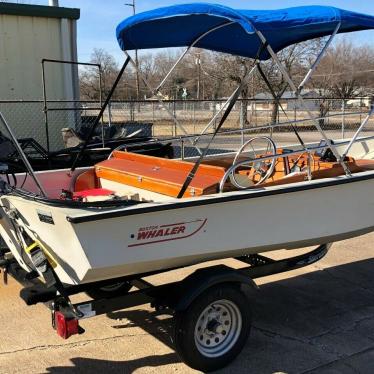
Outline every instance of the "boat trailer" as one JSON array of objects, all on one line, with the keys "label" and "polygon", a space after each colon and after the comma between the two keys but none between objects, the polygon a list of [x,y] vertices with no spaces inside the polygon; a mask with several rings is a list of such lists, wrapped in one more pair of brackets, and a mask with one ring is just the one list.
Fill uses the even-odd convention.
[{"label": "boat trailer", "polygon": [[[252,279],[298,269],[313,264],[321,259],[326,255],[332,244],[324,244],[303,254],[289,258],[277,260],[258,254],[241,256],[234,259],[246,266],[238,269],[223,265],[217,265],[200,268],[182,280],[155,286],[142,278],[177,269],[171,269],[129,277],[116,278],[103,281],[72,286],[62,284],[54,272],[42,281],[37,273],[26,273],[3,247],[0,251],[0,271],[5,285],[9,275],[24,287],[20,292],[20,296],[28,306],[43,303],[51,310],[52,326],[64,340],[73,335],[86,332],[79,324],[80,320],[132,307],[149,304],[157,311],[172,315],[174,319],[174,330],[172,338],[176,350],[185,363],[198,370],[211,371],[223,367],[233,360],[243,347],[247,339],[251,324],[251,306],[254,302],[254,293],[259,288]],[[205,362],[191,350],[191,338],[195,341],[198,351],[209,356],[219,355],[219,360],[209,360]],[[70,296],[85,292],[92,300],[76,303],[71,303]],[[222,355],[222,349],[227,350],[226,354]],[[51,287],[51,277],[55,279]],[[195,313],[196,308],[200,313]]]}]

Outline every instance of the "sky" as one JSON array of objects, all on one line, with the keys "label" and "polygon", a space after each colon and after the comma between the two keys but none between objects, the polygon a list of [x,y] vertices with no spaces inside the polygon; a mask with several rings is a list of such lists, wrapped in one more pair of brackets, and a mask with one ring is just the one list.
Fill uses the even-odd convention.
[{"label": "sky", "polygon": [[[115,36],[115,30],[117,25],[124,19],[132,15],[132,8],[124,4],[131,3],[133,0],[60,0],[60,6],[76,8],[80,8],[81,12],[81,17],[78,21],[78,57],[81,62],[88,62],[94,48],[102,48],[114,56],[119,63],[123,60],[123,54],[118,46]],[[239,9],[275,9],[305,5],[328,5],[363,13],[374,15],[374,0],[265,0],[211,0],[207,1],[201,0],[196,0],[200,2],[216,3]],[[193,0],[158,0],[154,1],[146,0],[136,0],[137,13],[159,7],[193,2]],[[374,40],[374,30],[350,34],[348,38],[354,42],[368,44]],[[45,0],[43,1],[28,1],[28,3],[45,5],[49,2]]]}]

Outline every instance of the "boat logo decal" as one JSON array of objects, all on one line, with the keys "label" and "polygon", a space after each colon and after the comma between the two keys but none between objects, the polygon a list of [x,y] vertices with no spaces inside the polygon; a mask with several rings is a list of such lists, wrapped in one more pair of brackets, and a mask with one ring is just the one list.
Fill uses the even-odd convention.
[{"label": "boat logo decal", "polygon": [[37,210],[37,212],[39,219],[41,222],[53,225],[55,224],[52,215],[52,213],[43,211]]},{"label": "boat logo decal", "polygon": [[187,222],[182,222],[170,224],[158,225],[154,225],[146,227],[140,227],[135,234],[131,234],[130,239],[131,241],[128,247],[132,247],[150,244],[163,242],[175,240],[184,239],[193,236],[199,232],[206,224],[207,220],[206,218]]}]

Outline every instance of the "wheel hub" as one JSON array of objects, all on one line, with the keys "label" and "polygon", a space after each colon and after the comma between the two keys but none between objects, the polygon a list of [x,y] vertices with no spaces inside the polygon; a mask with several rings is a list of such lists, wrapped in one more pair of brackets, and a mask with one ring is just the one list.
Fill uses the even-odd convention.
[{"label": "wheel hub", "polygon": [[195,343],[200,353],[207,357],[218,357],[226,353],[236,342],[240,334],[242,323],[242,318],[238,308],[235,304],[228,300],[220,300],[213,303],[203,310],[197,321],[195,329]]},{"label": "wheel hub", "polygon": [[212,320],[208,322],[207,327],[207,332],[209,332],[213,334],[213,335],[218,334],[220,334],[222,331],[222,324],[216,319],[212,319]]}]

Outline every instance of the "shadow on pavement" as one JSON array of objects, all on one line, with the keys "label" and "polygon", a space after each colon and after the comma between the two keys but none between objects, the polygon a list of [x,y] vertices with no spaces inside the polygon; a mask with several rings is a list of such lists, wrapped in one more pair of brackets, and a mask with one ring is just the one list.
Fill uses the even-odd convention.
[{"label": "shadow on pavement", "polygon": [[[258,294],[254,310],[253,324],[250,338],[244,349],[237,359],[225,369],[221,373],[247,373],[264,374],[277,372],[296,373],[374,373],[374,302],[374,260],[370,259],[330,268],[262,285]],[[107,373],[131,373],[145,366],[157,367],[180,362],[176,353],[159,356],[157,355],[121,362],[89,359],[76,357],[72,359],[74,367],[49,367],[47,373],[90,372],[103,370]],[[169,347],[173,348],[169,333],[172,326],[171,318],[159,320],[156,313],[143,310],[113,312],[108,318],[119,319],[126,319],[126,323],[114,327],[119,329],[137,325]],[[136,350],[137,346],[128,348]]]},{"label": "shadow on pavement", "polygon": [[55,367],[46,369],[46,373],[62,374],[69,373],[103,373],[107,374],[132,373],[143,367],[160,367],[178,362],[178,356],[173,353],[162,355],[163,356],[155,355],[122,362],[120,361],[111,361],[94,359],[80,358],[79,357],[71,359],[71,361],[74,366],[70,367]]}]

